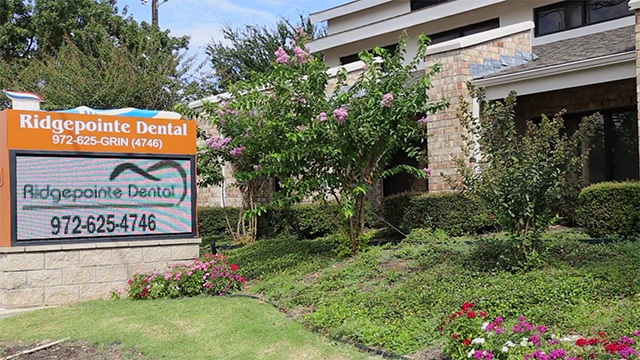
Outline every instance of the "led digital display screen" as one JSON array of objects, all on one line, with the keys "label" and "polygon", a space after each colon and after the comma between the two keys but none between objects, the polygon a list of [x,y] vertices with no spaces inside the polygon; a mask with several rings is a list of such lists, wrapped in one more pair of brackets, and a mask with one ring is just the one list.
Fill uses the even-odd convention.
[{"label": "led digital display screen", "polygon": [[16,227],[13,236],[16,243],[31,241],[62,240],[90,240],[100,238],[139,237],[170,237],[174,235],[195,235],[194,211],[195,207],[194,172],[193,157],[156,156],[152,157],[136,156],[131,157],[91,155],[87,156],[17,153],[12,158],[14,165],[14,190],[12,194]]}]

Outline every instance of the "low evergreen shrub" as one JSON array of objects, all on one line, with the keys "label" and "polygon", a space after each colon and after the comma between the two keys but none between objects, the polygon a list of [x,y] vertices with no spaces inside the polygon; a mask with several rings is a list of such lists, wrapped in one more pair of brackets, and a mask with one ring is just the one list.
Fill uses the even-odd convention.
[{"label": "low evergreen shrub", "polygon": [[484,205],[477,199],[458,192],[448,192],[450,193],[426,194],[406,193],[394,195],[385,199],[383,213],[386,221],[403,232],[408,233],[413,229],[419,228],[428,229],[440,229],[453,236],[478,233],[488,228],[495,227],[496,222]]},{"label": "low evergreen shrub", "polygon": [[605,182],[592,185],[583,189],[578,198],[578,205],[576,211],[577,224],[581,227],[591,236],[597,238],[626,238],[637,237],[640,233],[640,182]]}]

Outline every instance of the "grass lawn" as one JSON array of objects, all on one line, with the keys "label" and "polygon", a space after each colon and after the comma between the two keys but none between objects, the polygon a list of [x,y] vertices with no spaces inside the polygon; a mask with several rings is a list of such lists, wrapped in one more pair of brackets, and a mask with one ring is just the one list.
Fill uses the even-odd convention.
[{"label": "grass lawn", "polygon": [[542,266],[532,270],[508,271],[504,268],[518,264],[505,264],[505,240],[480,238],[442,239],[424,232],[416,232],[400,244],[372,247],[355,257],[342,260],[332,252],[332,238],[309,241],[276,240],[259,242],[254,245],[229,252],[230,260],[239,264],[252,281],[249,290],[269,299],[296,316],[298,320],[332,337],[339,337],[399,354],[414,354],[437,347],[444,340],[437,330],[442,318],[458,310],[463,302],[472,302],[492,318],[503,316],[508,320],[526,316],[533,324],[545,326],[560,336],[568,335],[591,336],[602,330],[613,338],[629,335],[640,328],[640,242],[619,242],[595,244],[583,234],[572,232],[552,233],[546,237]]},{"label": "grass lawn", "polygon": [[133,347],[151,359],[368,359],[373,358],[361,353],[353,347],[334,343],[311,332],[287,318],[271,305],[253,299],[237,297],[197,297],[177,300],[131,301],[94,301],[72,306],[35,311],[0,320],[0,337],[4,340],[40,341],[48,339],[56,340],[68,337],[72,340],[83,340],[101,346],[118,343],[125,349]]}]

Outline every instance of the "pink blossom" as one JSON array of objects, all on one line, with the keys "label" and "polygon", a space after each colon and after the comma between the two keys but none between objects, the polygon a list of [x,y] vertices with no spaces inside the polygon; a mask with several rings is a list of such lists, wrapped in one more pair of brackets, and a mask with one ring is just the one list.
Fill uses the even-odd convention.
[{"label": "pink blossom", "polygon": [[424,124],[428,122],[428,121],[427,117],[423,117],[417,120],[417,122],[421,124]]},{"label": "pink blossom", "polygon": [[305,125],[300,125],[296,127],[296,130],[302,132],[308,129],[309,128]]},{"label": "pink blossom", "polygon": [[255,164],[252,166],[255,171],[259,170],[261,167],[260,165]]},{"label": "pink blossom", "polygon": [[295,54],[295,60],[299,63],[305,63],[309,60],[310,56],[309,48],[307,47],[304,49],[301,48],[296,46],[293,50]]},{"label": "pink blossom", "polygon": [[325,121],[326,121],[328,116],[327,116],[326,112],[321,112],[317,117],[318,121],[324,122]]},{"label": "pink blossom", "polygon": [[347,110],[342,108],[338,108],[333,111],[333,115],[335,116],[337,121],[340,123],[344,123],[348,115],[348,111]]},{"label": "pink blossom", "polygon": [[425,167],[424,169],[423,167],[423,171],[425,172],[427,178],[429,178],[431,174],[432,170],[430,167]]},{"label": "pink blossom", "polygon": [[275,53],[277,62],[282,64],[287,65],[289,64],[290,58],[286,51],[285,50],[281,45]]},{"label": "pink blossom", "polygon": [[225,137],[213,136],[206,141],[206,144],[210,147],[217,150],[224,149],[226,149],[227,145],[233,140],[229,137]]},{"label": "pink blossom", "polygon": [[381,106],[384,107],[389,108],[392,106],[394,99],[394,97],[392,93],[388,93],[383,95],[383,98],[381,102]]},{"label": "pink blossom", "polygon": [[237,157],[242,155],[246,148],[245,146],[241,146],[231,149],[230,154],[233,156]]},{"label": "pink blossom", "polygon": [[305,35],[305,32],[303,27],[299,26],[295,28],[295,37],[298,39],[304,35]]}]

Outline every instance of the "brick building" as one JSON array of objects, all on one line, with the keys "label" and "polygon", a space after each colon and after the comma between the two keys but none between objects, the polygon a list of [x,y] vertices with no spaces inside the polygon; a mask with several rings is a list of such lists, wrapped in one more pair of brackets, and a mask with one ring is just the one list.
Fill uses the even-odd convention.
[{"label": "brick building", "polygon": [[[513,89],[518,93],[517,121],[539,118],[543,114],[551,115],[562,109],[568,110],[565,118],[568,129],[575,128],[581,116],[599,111],[601,127],[593,142],[591,158],[586,169],[587,181],[638,179],[638,97],[640,93],[636,84],[640,66],[636,48],[640,37],[640,0],[582,0],[578,1],[536,0],[357,0],[310,15],[314,23],[327,22],[327,36],[315,40],[310,45],[313,52],[324,52],[326,62],[333,67],[345,66],[356,73],[362,64],[357,61],[357,53],[378,46],[393,50],[398,38],[403,31],[409,35],[408,57],[415,53],[417,35],[426,33],[433,40],[425,64],[441,62],[443,70],[433,81],[432,99],[447,98],[452,102],[449,110],[431,117],[428,126],[428,152],[433,174],[428,183],[429,191],[443,191],[449,188],[440,173],[455,174],[453,157],[460,156],[461,128],[455,114],[459,96],[468,96],[466,81],[485,88],[488,100],[503,98]],[[405,178],[398,178],[395,184],[384,184],[385,194],[409,190],[420,190],[420,184]]]},{"label": "brick building", "polygon": [[[405,191],[446,191],[449,187],[441,174],[455,174],[453,158],[461,155],[461,127],[456,116],[459,96],[468,97],[467,82],[484,87],[489,100],[504,98],[512,89],[518,93],[517,121],[523,124],[526,119],[537,119],[543,114],[552,115],[563,109],[567,110],[565,117],[568,130],[575,128],[583,115],[601,112],[600,130],[592,142],[593,148],[589,162],[585,167],[586,182],[640,178],[638,150],[638,98],[640,94],[636,79],[640,76],[640,60],[636,49],[640,40],[640,0],[395,0],[358,0],[311,14],[312,23],[326,23],[327,35],[308,44],[313,52],[323,52],[332,73],[343,66],[354,79],[362,70],[363,63],[358,60],[358,52],[380,46],[393,51],[402,32],[408,34],[407,59],[411,59],[416,52],[418,35],[427,34],[432,40],[423,69],[436,62],[442,63],[442,71],[433,81],[434,86],[429,95],[433,99],[448,98],[451,104],[447,111],[430,117],[428,125],[428,151],[432,177],[427,181],[400,175],[385,180],[378,192],[379,197]],[[201,190],[204,199],[198,203],[218,203],[226,190],[212,188]],[[401,162],[409,161],[399,154],[394,161]]]}]

